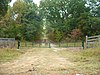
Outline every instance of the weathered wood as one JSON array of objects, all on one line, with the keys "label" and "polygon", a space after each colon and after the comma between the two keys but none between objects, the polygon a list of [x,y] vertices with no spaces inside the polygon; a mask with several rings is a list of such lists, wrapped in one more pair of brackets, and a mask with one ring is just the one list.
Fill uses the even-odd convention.
[{"label": "weathered wood", "polygon": [[86,48],[88,48],[88,36],[86,36]]},{"label": "weathered wood", "polygon": [[92,36],[90,37],[86,36],[86,48],[88,48],[89,47],[90,49],[89,44],[97,44],[97,42],[100,42],[100,35],[96,36]]},{"label": "weathered wood", "polygon": [[100,35],[96,36],[87,37],[91,39],[92,38],[99,38],[100,36]]},{"label": "weathered wood", "polygon": [[0,38],[0,48],[7,48],[5,47],[10,48],[8,47],[12,48],[15,47],[15,38]]},{"label": "weathered wood", "polygon": [[89,42],[94,41],[99,41],[100,39],[100,38],[95,38],[97,39],[92,38],[94,39],[90,39],[86,40]]}]

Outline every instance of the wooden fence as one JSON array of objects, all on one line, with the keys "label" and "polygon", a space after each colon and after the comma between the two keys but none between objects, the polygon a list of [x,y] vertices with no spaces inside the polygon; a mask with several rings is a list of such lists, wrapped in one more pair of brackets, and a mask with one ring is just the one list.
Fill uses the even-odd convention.
[{"label": "wooden fence", "polygon": [[0,38],[0,48],[11,48],[15,47],[15,38]]},{"label": "wooden fence", "polygon": [[96,35],[98,36],[89,36],[91,37],[86,36],[86,48],[90,48],[93,47],[91,48],[96,47],[100,46],[100,35]]}]

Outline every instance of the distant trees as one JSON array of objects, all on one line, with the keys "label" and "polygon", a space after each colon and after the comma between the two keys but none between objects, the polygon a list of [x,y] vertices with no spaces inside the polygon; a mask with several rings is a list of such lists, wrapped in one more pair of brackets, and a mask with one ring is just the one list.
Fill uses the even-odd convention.
[{"label": "distant trees", "polygon": [[1,29],[0,32],[1,33],[0,37],[13,37],[20,40],[35,41],[40,39],[41,38],[42,30],[42,21],[41,17],[38,12],[38,6],[37,8],[36,4],[32,3],[32,2],[31,0],[27,1],[29,0],[25,1],[27,0],[23,1],[25,0],[21,1],[23,0],[18,0],[14,3],[13,7],[9,7],[9,10],[8,10],[6,15],[3,17],[0,29]]},{"label": "distant trees", "polygon": [[30,1],[26,1],[24,2],[20,0],[18,1],[14,4],[14,5],[13,9],[17,16],[16,20],[19,25],[20,23],[22,27],[21,28],[21,37],[22,37],[26,40],[31,40],[29,41],[35,40],[39,40],[41,38],[42,30],[42,21],[41,17],[38,12],[38,6],[37,8],[36,4],[32,3],[31,0]]},{"label": "distant trees", "polygon": [[[59,41],[64,41],[69,38],[75,40],[82,40],[80,39],[85,38],[86,35],[96,35],[100,34],[100,0],[41,0],[39,8],[36,4],[35,5],[32,1],[34,0],[18,0],[14,3],[13,7],[10,7],[10,5],[8,10],[8,2],[11,0],[0,0],[0,5],[1,3],[0,10],[0,19],[2,15],[3,16],[1,21],[0,22],[0,37],[13,37],[17,39],[31,41],[36,41],[42,38],[43,28],[43,26],[46,26],[45,33],[50,41],[61,42]],[[43,23],[44,22],[46,23]],[[43,25],[44,24],[46,25]]]},{"label": "distant trees", "polygon": [[[46,20],[47,21],[49,21],[49,25],[47,25],[49,29],[48,30],[49,34],[48,34],[49,36],[48,37],[50,38],[52,33],[53,37],[53,38],[57,36],[57,37],[56,40],[62,37],[60,41],[64,39],[73,37],[73,36],[78,38],[78,40],[83,38],[87,35],[95,35],[100,34],[100,29],[99,25],[100,21],[100,0],[42,0],[40,4],[40,12]],[[58,37],[56,31],[56,29],[58,33],[59,32],[60,37],[59,35]],[[55,39],[49,39],[54,41],[55,41]],[[60,35],[61,34],[63,35]]]},{"label": "distant trees", "polygon": [[5,15],[8,9],[8,3],[12,0],[0,0],[0,17]]}]

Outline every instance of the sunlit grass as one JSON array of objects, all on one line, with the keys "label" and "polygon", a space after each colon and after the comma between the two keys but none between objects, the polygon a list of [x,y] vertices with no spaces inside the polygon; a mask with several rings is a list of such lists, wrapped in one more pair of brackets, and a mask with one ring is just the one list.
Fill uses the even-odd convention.
[{"label": "sunlit grass", "polygon": [[59,52],[58,53],[58,54],[67,59],[74,63],[76,65],[75,68],[75,69],[84,74],[89,75],[99,75],[100,71],[99,73],[100,67],[100,48],[94,48],[92,49],[88,49],[77,51],[64,50]]},{"label": "sunlit grass", "polygon": [[2,62],[6,62],[17,58],[22,54],[25,52],[22,50],[10,49],[0,49],[0,64]]}]

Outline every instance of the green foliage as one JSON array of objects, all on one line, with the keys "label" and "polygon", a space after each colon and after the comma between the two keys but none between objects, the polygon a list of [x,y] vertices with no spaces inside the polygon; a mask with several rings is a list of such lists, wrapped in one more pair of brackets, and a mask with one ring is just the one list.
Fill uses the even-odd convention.
[{"label": "green foliage", "polygon": [[34,1],[32,0],[23,0],[28,3],[29,1],[29,3]]},{"label": "green foliage", "polygon": [[31,0],[30,1],[26,1],[18,0],[14,3],[13,7],[9,7],[9,11],[8,9],[7,13],[3,18],[1,22],[0,31],[1,29],[0,34],[1,34],[0,37],[3,37],[8,38],[8,37],[12,38],[16,38],[16,40],[24,40],[31,41],[35,41],[40,39],[42,34],[42,21],[41,17],[38,12],[38,6],[37,8],[36,4],[32,3]]},{"label": "green foliage", "polygon": [[[60,32],[60,33],[64,34],[63,38],[61,39],[67,38],[65,37],[69,37],[69,35],[72,35],[71,34],[72,30],[76,29],[80,29],[80,31],[82,34],[80,37],[82,38],[86,36],[87,35],[93,35],[100,34],[99,31],[100,29],[98,25],[100,21],[100,18],[98,18],[100,13],[99,14],[100,9],[99,11],[100,6],[98,5],[100,5],[100,1],[98,0],[87,0],[89,1],[85,0],[42,0],[40,4],[40,12],[42,16],[43,14],[43,18],[45,18],[47,22],[48,20],[50,24],[49,25],[49,30],[52,30],[49,32],[52,32],[56,30],[57,28]],[[53,37],[52,38],[56,37],[56,33],[53,33]],[[77,32],[76,34],[78,34]],[[72,36],[70,36],[71,38]],[[51,36],[51,33],[50,34]]]},{"label": "green foliage", "polygon": [[48,37],[50,41],[57,42],[61,42],[63,37],[63,34],[57,29],[52,32],[49,32]]},{"label": "green foliage", "polygon": [[30,4],[32,3],[28,4],[27,3],[27,8],[30,8],[28,9],[24,9],[27,10],[23,13],[22,14],[23,16],[21,18],[21,23],[23,24],[22,29],[23,30],[22,33],[25,39],[26,40],[33,41],[31,40],[35,41],[40,39],[41,38],[42,30],[42,20],[40,15],[39,17],[38,11],[36,10],[38,10],[36,5],[34,4]]},{"label": "green foliage", "polygon": [[94,35],[99,35],[100,33],[99,34],[100,30],[99,23],[100,23],[100,19],[97,17],[92,17],[85,13],[83,13],[78,19],[78,26],[81,30],[83,34],[83,36],[87,35],[91,35],[89,36]]},{"label": "green foliage", "polygon": [[[100,21],[100,1],[98,0],[41,0],[40,5],[39,7],[30,0],[18,0],[14,3],[13,7],[9,7],[9,10],[8,7],[8,0],[1,0],[1,4],[2,6],[0,8],[2,11],[0,11],[0,15],[4,16],[0,22],[0,37],[14,37],[17,39],[25,40],[30,41],[35,41],[40,40],[42,36],[43,29],[44,23],[47,29],[43,31],[48,35],[49,40],[56,41],[56,42],[61,41],[67,38],[70,38],[75,37],[73,38],[75,41],[77,37],[77,40],[80,40],[80,38],[85,38],[86,35],[90,36],[91,35],[96,35],[100,34],[100,25],[99,27]],[[79,31],[76,30],[79,29]]]},{"label": "green foliage", "polygon": [[6,15],[2,18],[1,26],[0,27],[1,30],[0,35],[1,33],[0,37],[6,38],[10,37],[8,38],[16,38],[18,36],[16,35],[20,33],[20,27],[21,27],[18,23],[17,25],[15,19],[14,21],[14,16],[12,10],[12,8],[8,8],[10,9],[8,10]]},{"label": "green foliage", "polygon": [[77,41],[78,40],[82,40],[81,35],[82,37],[82,31],[81,33],[80,29],[73,29],[70,36],[71,36],[71,39],[73,39]]},{"label": "green foliage", "polygon": [[5,15],[8,9],[8,3],[12,0],[0,0],[0,17]]}]

